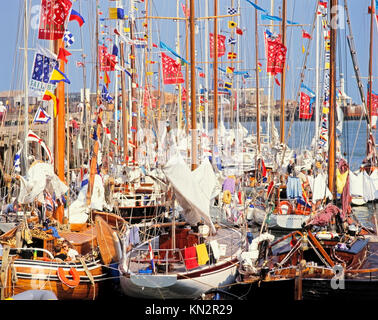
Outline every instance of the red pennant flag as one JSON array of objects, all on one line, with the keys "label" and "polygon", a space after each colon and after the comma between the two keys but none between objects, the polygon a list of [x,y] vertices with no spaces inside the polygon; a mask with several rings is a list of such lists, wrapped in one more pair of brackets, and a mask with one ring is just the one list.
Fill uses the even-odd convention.
[{"label": "red pennant flag", "polygon": [[111,82],[108,74],[106,70],[105,72],[104,77],[104,82],[106,86],[107,90],[109,86],[109,85]]},{"label": "red pennant flag", "polygon": [[177,84],[182,83],[184,82],[183,75],[181,71],[181,65],[173,59],[164,53],[162,51],[161,55],[163,71],[163,76],[164,84]]},{"label": "red pennant flag", "polygon": [[303,30],[302,31],[302,36],[303,38],[312,39],[311,35]]},{"label": "red pennant flag", "polygon": [[113,71],[115,70],[116,60],[116,56],[111,54],[107,51],[107,47],[103,46],[99,46],[99,55],[100,71]]},{"label": "red pennant flag", "polygon": [[54,40],[62,39],[65,31],[65,25],[72,5],[71,1],[67,0],[41,0],[41,11],[38,37],[39,39]]},{"label": "red pennant flag", "polygon": [[205,78],[205,73],[199,73],[199,77],[204,78]]},{"label": "red pennant flag", "polygon": [[182,101],[186,101],[187,93],[185,88],[183,86],[182,93]]},{"label": "red pennant flag", "polygon": [[[225,53],[226,52],[225,41],[226,37],[223,35],[218,35],[218,39],[217,43],[218,49],[218,57],[222,57]],[[213,33],[209,33],[210,49],[210,58],[213,58],[214,56],[214,37]]]},{"label": "red pennant flag", "polygon": [[280,83],[278,79],[276,78],[275,77],[275,81],[278,86],[280,86]]},{"label": "red pennant flag", "polygon": [[242,29],[238,28],[236,28],[236,33],[240,35],[243,35],[243,33]]},{"label": "red pennant flag", "polygon": [[285,64],[287,48],[281,43],[281,37],[279,36],[275,39],[271,39],[266,37],[266,45],[267,51],[266,49],[267,57],[267,72],[273,74],[271,75],[275,75],[278,73],[282,73]]},{"label": "red pennant flag", "polygon": [[300,98],[300,103],[299,118],[302,119],[311,119],[313,112],[313,108],[310,108],[310,96],[302,92],[301,91]]},{"label": "red pennant flag", "polygon": [[71,54],[71,53],[62,47],[59,49],[58,58],[59,60],[63,60],[66,63],[68,63],[67,56],[70,56]]}]

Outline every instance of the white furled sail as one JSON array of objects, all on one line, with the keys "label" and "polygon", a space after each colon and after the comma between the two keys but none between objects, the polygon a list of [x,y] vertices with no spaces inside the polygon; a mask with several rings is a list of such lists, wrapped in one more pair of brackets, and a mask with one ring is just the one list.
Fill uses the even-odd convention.
[{"label": "white furled sail", "polygon": [[210,217],[210,200],[216,181],[215,175],[211,166],[208,160],[204,162],[201,166],[194,171],[191,171],[180,155],[176,155],[169,160],[163,170],[164,173],[174,189],[175,195],[178,202],[184,210],[185,219],[189,224],[194,225],[202,221],[209,226],[213,234],[217,233]]}]

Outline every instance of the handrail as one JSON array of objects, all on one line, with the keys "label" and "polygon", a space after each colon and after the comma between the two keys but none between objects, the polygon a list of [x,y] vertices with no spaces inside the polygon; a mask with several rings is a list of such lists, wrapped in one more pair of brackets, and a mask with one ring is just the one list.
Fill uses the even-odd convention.
[{"label": "handrail", "polygon": [[271,244],[270,245],[269,247],[271,248],[272,247],[280,242],[284,241],[285,240],[291,236],[295,234],[297,234],[303,238],[303,234],[300,231],[296,230],[277,240]]},{"label": "handrail", "polygon": [[15,250],[20,251],[20,250],[29,251],[41,251],[47,253],[51,259],[54,259],[54,257],[51,252],[46,249],[38,248],[13,248],[12,246],[11,250]]}]

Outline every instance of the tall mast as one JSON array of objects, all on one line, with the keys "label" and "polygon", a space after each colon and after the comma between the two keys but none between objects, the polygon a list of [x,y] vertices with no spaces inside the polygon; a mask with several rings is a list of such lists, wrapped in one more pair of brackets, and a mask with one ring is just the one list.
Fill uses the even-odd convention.
[{"label": "tall mast", "polygon": [[335,126],[336,122],[336,54],[337,32],[337,27],[332,24],[333,22],[337,21],[338,14],[335,9],[338,4],[338,0],[331,0],[330,33],[330,99],[329,122],[329,140],[328,163],[328,187],[331,192],[333,196],[334,202],[336,199],[336,130]]},{"label": "tall mast", "polygon": [[316,76],[315,74],[316,80],[316,84],[315,111],[315,141],[314,145],[315,147],[314,151],[316,156],[317,144],[317,140],[319,136],[319,127],[318,129],[319,123],[320,112],[319,107],[319,74],[320,72],[319,67],[320,69],[319,60],[319,46],[320,42],[319,25],[320,16],[319,13],[319,5],[317,5],[316,10],[317,10],[316,15],[316,66],[315,70]]},{"label": "tall mast", "polygon": [[[281,107],[280,126],[280,143],[285,143],[285,95],[286,67],[286,61],[283,66],[283,68],[281,80]],[[282,23],[281,30],[282,42],[286,47],[286,20],[287,22],[286,13],[287,5],[286,0],[283,0],[282,7]]]},{"label": "tall mast", "polygon": [[28,133],[28,119],[29,115],[28,108],[29,110],[28,89],[28,34],[28,0],[25,0],[24,9],[24,81],[24,87],[25,85],[24,92],[24,135],[24,150],[26,170],[28,169],[28,146],[26,141]]},{"label": "tall mast", "polygon": [[[122,96],[121,100],[122,104],[122,125],[123,147],[123,159],[126,166],[128,166],[128,110],[126,100],[126,94],[125,75],[125,71],[121,71],[121,88]],[[125,67],[124,48],[124,42],[120,43],[120,60],[122,69],[126,68]]]},{"label": "tall mast", "polygon": [[[371,0],[371,12],[370,33],[370,37],[369,58],[369,81],[368,79],[369,85],[369,98],[368,96],[369,102],[369,111],[368,115],[369,121],[371,124],[372,112],[372,68],[373,62],[372,64],[373,54],[373,27],[375,16],[375,0]],[[370,129],[368,126],[368,136],[370,133]]]},{"label": "tall mast", "polygon": [[[258,57],[258,25],[257,20],[258,16],[257,13],[257,9],[255,9],[255,58],[256,78],[256,123],[257,129],[256,127],[257,143],[257,154],[259,154],[260,150],[260,111],[259,90],[259,78]],[[256,4],[257,4],[257,0],[256,0]]]},{"label": "tall mast", "polygon": [[[207,135],[208,133],[208,127],[209,107],[209,80],[208,73],[209,75],[208,67],[208,63],[205,63],[205,102],[204,107],[205,127],[205,131]],[[205,21],[205,39],[209,39],[208,38],[209,36],[209,21],[207,18]],[[207,40],[205,42],[205,56],[207,60],[209,56],[209,41]],[[209,4],[208,0],[205,0],[205,17],[209,16]]]},{"label": "tall mast", "polygon": [[[181,83],[179,84],[178,85],[178,100],[177,119],[177,128],[180,130],[182,126],[182,87]],[[176,36],[177,37],[176,44],[176,51],[179,55],[180,53],[180,30],[179,26],[180,22],[181,21],[177,20],[176,25],[176,31],[177,29]],[[179,0],[176,0],[176,16],[179,17]],[[178,57],[177,62],[180,63],[180,59]]]},{"label": "tall mast", "polygon": [[[268,106],[267,127],[267,133],[269,140],[272,139],[273,136],[272,131],[273,133],[274,120],[274,116],[272,116],[272,107],[274,99],[273,81],[273,77],[269,72],[268,74],[268,80],[269,78],[268,85]],[[271,4],[270,15],[274,15],[274,0],[271,0]],[[269,29],[273,34],[273,21],[270,21],[270,25]]]},{"label": "tall mast", "polygon": [[214,0],[214,25],[213,44],[214,42],[213,48],[214,52],[213,57],[214,61],[213,64],[214,82],[213,99],[214,109],[213,118],[214,127],[213,132],[214,130],[213,152],[213,156],[212,158],[215,162],[215,149],[218,145],[218,29],[217,25],[218,5],[218,0]]},{"label": "tall mast", "polygon": [[[189,134],[189,68],[188,64],[185,64],[185,79],[186,99],[185,107],[186,123],[186,131],[187,137]],[[189,20],[188,17],[185,21],[185,40],[186,54],[186,58],[188,61],[189,51],[189,39],[188,35],[189,31]],[[188,0],[186,0],[185,5],[186,11],[188,7]]]},{"label": "tall mast", "polygon": [[[135,46],[131,44],[131,54],[133,58],[130,62],[131,67],[132,71],[131,76],[131,87],[132,109],[132,141],[134,146],[132,149],[132,155],[134,163],[136,162],[137,136],[137,117],[138,109],[137,111],[136,90],[136,74],[135,51]],[[131,40],[134,40],[134,24],[135,20],[134,13],[134,0],[131,0],[130,5],[131,3],[131,11],[132,13],[130,17],[130,21],[129,25],[130,27],[130,36]]]},{"label": "tall mast", "polygon": [[191,122],[192,138],[191,159],[192,163],[191,166],[192,170],[197,168],[197,134],[196,111],[196,86],[195,79],[196,75],[195,68],[195,23],[194,25],[195,17],[195,5],[194,0],[190,0],[190,38],[191,60]]}]

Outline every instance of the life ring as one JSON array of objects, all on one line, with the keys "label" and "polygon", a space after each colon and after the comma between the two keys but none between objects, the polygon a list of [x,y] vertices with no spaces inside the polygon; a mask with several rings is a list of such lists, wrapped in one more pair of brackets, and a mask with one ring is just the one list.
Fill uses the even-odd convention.
[{"label": "life ring", "polygon": [[77,270],[73,267],[70,268],[69,273],[72,277],[72,280],[70,280],[66,277],[64,269],[61,267],[59,267],[57,271],[58,279],[59,277],[60,281],[66,285],[71,288],[74,288],[79,284],[80,280],[80,276]]},{"label": "life ring", "polygon": [[293,210],[291,203],[288,201],[281,201],[278,206],[278,214],[282,215],[283,214],[291,214]]},{"label": "life ring", "polygon": [[231,200],[232,196],[230,191],[229,190],[225,190],[223,194],[223,203],[228,204],[232,203],[231,202]]}]

